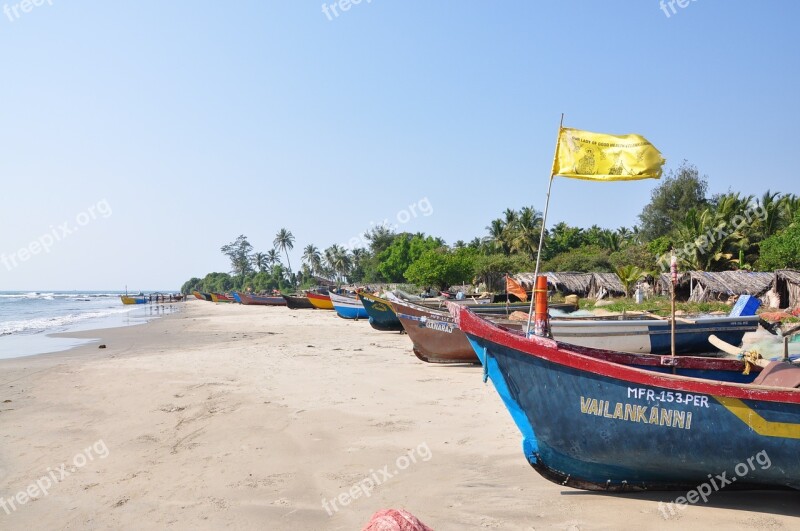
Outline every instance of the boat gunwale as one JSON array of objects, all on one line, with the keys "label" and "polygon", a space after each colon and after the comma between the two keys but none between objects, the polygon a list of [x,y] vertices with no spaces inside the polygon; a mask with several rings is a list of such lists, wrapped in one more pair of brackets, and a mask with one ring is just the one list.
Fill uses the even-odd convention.
[{"label": "boat gunwale", "polygon": [[[527,338],[520,332],[515,332],[496,325],[465,308],[457,305],[453,305],[448,307],[457,325],[467,335],[511,348],[525,355],[540,358],[546,361],[599,376],[612,378],[635,384],[688,392],[716,395],[747,400],[800,404],[800,389],[796,389],[721,381],[656,372],[605,359],[610,357],[621,356],[630,360],[650,361],[649,365],[656,365],[653,361],[673,357],[668,355],[636,354],[610,351],[572,345],[547,338],[535,336]],[[738,363],[744,368],[743,362],[721,358],[706,358],[691,356],[676,356],[674,360],[685,368],[712,369],[707,360],[718,360]],[[659,362],[657,366],[667,368],[671,366]],[[464,322],[469,330],[465,330]]]}]

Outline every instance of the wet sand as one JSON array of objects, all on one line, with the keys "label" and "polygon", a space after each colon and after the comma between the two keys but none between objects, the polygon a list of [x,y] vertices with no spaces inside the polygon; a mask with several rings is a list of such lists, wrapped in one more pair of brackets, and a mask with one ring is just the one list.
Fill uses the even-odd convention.
[{"label": "wet sand", "polygon": [[0,361],[0,529],[160,528],[165,529],[360,529],[375,511],[387,507],[405,508],[436,530],[489,529],[796,529],[800,520],[800,492],[717,492],[708,502],[665,516],[657,503],[674,501],[682,492],[609,495],[567,489],[544,480],[528,466],[521,452],[521,437],[491,384],[483,385],[479,366],[432,366],[414,358],[406,335],[373,331],[366,321],[344,321],[332,312],[188,302],[181,313],[138,326],[82,332],[74,335],[101,340],[66,352]]}]

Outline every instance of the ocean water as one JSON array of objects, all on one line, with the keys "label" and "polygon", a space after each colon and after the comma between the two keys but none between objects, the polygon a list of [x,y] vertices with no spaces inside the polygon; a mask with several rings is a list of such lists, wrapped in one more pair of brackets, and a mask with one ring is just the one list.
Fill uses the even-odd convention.
[{"label": "ocean water", "polygon": [[50,334],[140,324],[174,311],[179,307],[178,303],[131,305],[123,305],[119,297],[124,292],[86,291],[24,292],[0,291],[0,359],[64,350],[87,342],[88,340],[50,337]]}]

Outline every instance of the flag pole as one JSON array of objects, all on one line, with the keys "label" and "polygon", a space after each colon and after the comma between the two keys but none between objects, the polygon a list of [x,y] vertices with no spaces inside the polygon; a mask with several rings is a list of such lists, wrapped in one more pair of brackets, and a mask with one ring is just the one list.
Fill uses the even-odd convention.
[{"label": "flag pole", "polygon": [[[533,282],[533,286],[531,300],[526,331],[526,337],[531,336],[531,321],[534,310],[535,293],[538,275],[540,270],[541,254],[545,232],[546,223],[549,207],[550,198],[552,186],[555,175],[551,168],[551,174],[548,186],[545,208],[543,214],[542,224],[538,246],[536,263]],[[561,133],[563,126],[564,113],[562,112],[554,155],[554,161],[553,168],[555,168],[555,163],[558,156],[558,149]]]}]

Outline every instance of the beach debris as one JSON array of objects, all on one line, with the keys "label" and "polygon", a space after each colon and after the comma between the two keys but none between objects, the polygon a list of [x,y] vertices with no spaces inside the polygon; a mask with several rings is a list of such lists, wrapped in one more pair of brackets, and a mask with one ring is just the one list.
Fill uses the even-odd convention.
[{"label": "beach debris", "polygon": [[115,507],[120,507],[127,503],[129,500],[129,498],[125,497],[124,497],[120,499],[111,507],[117,508]]},{"label": "beach debris", "polygon": [[104,344],[102,344],[97,347],[100,349],[104,349],[108,347]]},{"label": "beach debris", "polygon": [[407,511],[400,509],[385,509],[377,512],[372,516],[368,524],[361,531],[433,531],[433,529],[424,524],[416,517]]},{"label": "beach debris", "polygon": [[7,399],[2,402],[4,403],[11,403],[12,401],[11,399]]}]

